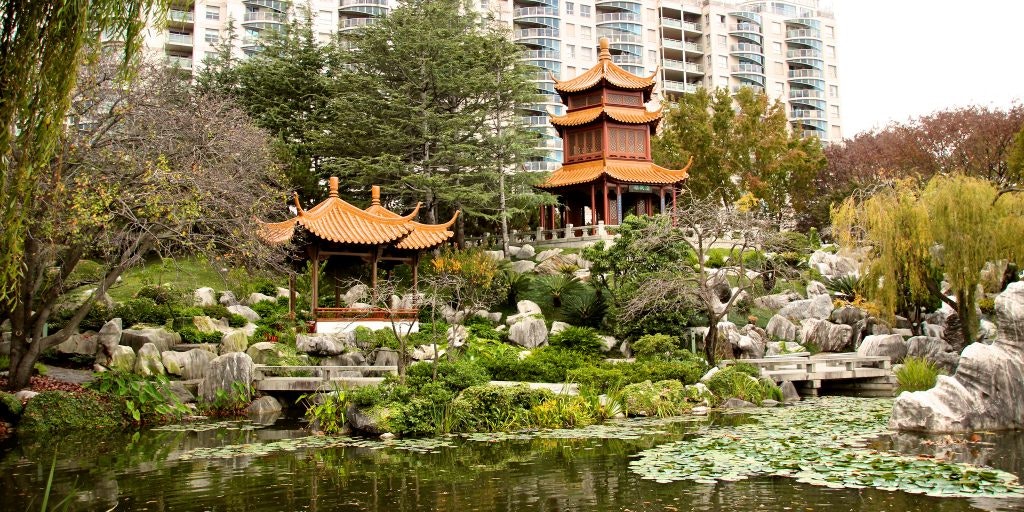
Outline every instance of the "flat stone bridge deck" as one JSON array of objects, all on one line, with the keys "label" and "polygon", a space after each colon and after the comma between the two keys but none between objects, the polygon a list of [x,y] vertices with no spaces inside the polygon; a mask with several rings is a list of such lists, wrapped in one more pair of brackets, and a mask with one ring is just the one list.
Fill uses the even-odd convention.
[{"label": "flat stone bridge deck", "polygon": [[804,396],[816,396],[823,390],[835,394],[858,396],[893,396],[896,386],[896,379],[891,367],[890,357],[884,356],[861,356],[855,353],[825,353],[827,354],[781,356],[758,359],[722,360],[721,367],[737,363],[746,363],[759,367],[762,376],[770,378],[777,383],[791,381]]}]

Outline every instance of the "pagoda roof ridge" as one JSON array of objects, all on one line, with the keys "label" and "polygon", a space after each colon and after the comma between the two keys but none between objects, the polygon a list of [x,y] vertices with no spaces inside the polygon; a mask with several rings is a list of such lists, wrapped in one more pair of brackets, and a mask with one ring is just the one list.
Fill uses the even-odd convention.
[{"label": "pagoda roof ridge", "polygon": [[599,41],[600,49],[598,64],[582,74],[567,80],[558,80],[553,73],[549,72],[550,77],[555,83],[554,88],[561,93],[570,93],[583,91],[598,85],[602,80],[616,87],[629,90],[642,90],[653,89],[656,79],[657,71],[646,77],[637,76],[616,65],[612,60],[609,48],[609,39],[603,36]]},{"label": "pagoda roof ridge", "polygon": [[692,156],[684,168],[676,170],[668,169],[648,161],[637,161],[613,159],[603,159],[567,164],[553,172],[544,183],[536,186],[541,189],[554,189],[567,186],[590,183],[604,177],[623,183],[661,185],[668,185],[682,182],[688,177],[688,173],[693,161]]},{"label": "pagoda roof ridge", "polygon": [[645,106],[641,108],[624,106],[614,106],[602,104],[568,112],[563,115],[557,115],[548,110],[550,122],[556,127],[565,127],[578,126],[595,121],[603,114],[616,121],[628,124],[646,124],[658,121],[663,117],[660,105],[656,110],[650,110]]}]

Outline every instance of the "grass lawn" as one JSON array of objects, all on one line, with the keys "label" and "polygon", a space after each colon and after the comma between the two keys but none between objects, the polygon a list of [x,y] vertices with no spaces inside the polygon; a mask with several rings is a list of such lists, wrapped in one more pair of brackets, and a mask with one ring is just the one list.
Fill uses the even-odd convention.
[{"label": "grass lawn", "polygon": [[206,260],[190,258],[171,259],[153,259],[142,266],[130,269],[123,274],[121,281],[115,284],[109,291],[110,296],[117,302],[121,302],[134,296],[142,286],[169,283],[177,290],[191,290],[207,286],[219,291],[230,288],[226,272],[223,276],[218,270]]}]

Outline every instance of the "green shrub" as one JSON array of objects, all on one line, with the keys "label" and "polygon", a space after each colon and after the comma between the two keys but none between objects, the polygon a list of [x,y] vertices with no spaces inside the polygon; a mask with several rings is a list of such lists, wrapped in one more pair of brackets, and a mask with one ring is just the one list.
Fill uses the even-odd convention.
[{"label": "green shrub", "polygon": [[159,305],[166,305],[171,306],[180,304],[182,301],[182,294],[171,286],[151,285],[143,285],[135,294],[135,298],[147,298]]},{"label": "green shrub", "polygon": [[609,308],[605,298],[589,285],[578,293],[567,296],[563,302],[562,315],[566,321],[574,325],[590,327],[598,327],[602,325],[607,315]]},{"label": "green shrub", "polygon": [[485,368],[494,380],[519,380],[519,368],[521,361],[518,355],[519,351],[516,347],[493,340],[483,339],[477,339],[474,343],[470,343],[462,357],[472,359]]},{"label": "green shrub", "polygon": [[228,325],[231,327],[238,328],[243,327],[248,324],[248,320],[244,316],[237,314],[231,313],[227,315]]},{"label": "green shrub", "polygon": [[397,380],[389,377],[384,380],[381,384],[356,388],[348,392],[348,400],[352,403],[361,408],[366,408],[390,403],[407,401],[412,395],[412,388],[406,385],[399,384]]},{"label": "green shrub", "polygon": [[390,328],[385,328],[374,331],[373,330],[375,343],[377,347],[389,348],[395,350],[399,349],[399,341],[394,331]]},{"label": "green shrub", "polygon": [[850,301],[854,300],[858,296],[864,296],[864,284],[859,276],[852,275],[840,276],[833,278],[823,278],[823,283],[832,294],[838,298]]},{"label": "green shrub", "polygon": [[464,410],[455,401],[456,395],[447,387],[439,383],[428,383],[422,387],[406,402],[388,404],[392,411],[389,424],[393,431],[402,435],[418,436],[447,434],[460,428],[465,418]]},{"label": "green shrub", "polygon": [[675,336],[681,339],[688,339],[690,333],[688,328],[701,325],[707,325],[707,319],[696,309],[684,309],[670,312],[658,312],[652,311],[642,316],[644,321],[626,321],[619,319],[617,311],[613,310],[609,312],[609,323],[614,326],[614,334],[618,339],[635,340],[645,335],[654,334],[662,334]]},{"label": "green shrub", "polygon": [[597,420],[592,402],[581,396],[558,395],[539,404],[530,409],[528,419],[531,428],[578,428],[593,424]]},{"label": "green shrub", "polygon": [[676,353],[682,350],[680,341],[678,337],[662,334],[644,335],[631,345],[633,351],[637,359],[671,359],[675,358]]},{"label": "green shrub", "polygon": [[579,385],[581,390],[591,392],[597,394],[603,394],[621,387],[626,384],[626,379],[624,374],[620,369],[613,367],[585,366],[568,372],[568,380]]},{"label": "green shrub", "polygon": [[814,227],[810,227],[808,234],[808,241],[809,249],[814,250],[820,249],[822,244],[820,236],[818,230]]},{"label": "green shrub", "polygon": [[129,299],[115,308],[112,316],[121,318],[125,328],[138,324],[163,325],[174,316],[169,307],[160,305],[150,298],[146,297],[140,297]]},{"label": "green shrub", "polygon": [[15,423],[20,415],[22,414],[23,408],[21,401],[16,398],[13,394],[1,391],[0,392],[0,420]]},{"label": "green shrub", "polygon": [[499,380],[515,380],[529,382],[539,382],[558,383],[565,382],[569,371],[582,367],[590,363],[591,358],[579,352],[551,347],[546,347],[535,350],[527,357],[514,365],[514,374],[506,378],[494,377]]},{"label": "green shrub", "polygon": [[469,387],[484,384],[490,381],[490,376],[485,368],[473,360],[465,359],[454,360],[440,360],[436,364],[437,379],[433,378],[435,363],[421,363],[410,365],[406,372],[406,383],[415,390],[434,383],[447,389],[453,393],[457,393]]},{"label": "green shrub", "polygon": [[316,428],[329,435],[341,434],[345,427],[347,402],[345,389],[336,388],[332,392],[324,393],[316,393],[300,396],[299,401],[305,405],[306,409],[305,415]]},{"label": "green shrub", "polygon": [[[115,316],[110,308],[108,308],[104,302],[97,301],[79,324],[79,330],[83,332],[89,330],[98,331],[107,321]],[[65,304],[57,309],[47,320],[51,327],[51,332],[63,328],[75,313],[78,308],[73,304]]]},{"label": "green shrub", "polygon": [[267,278],[257,278],[252,281],[252,288],[255,292],[270,296],[275,296],[277,292],[275,283]]},{"label": "green shrub", "polygon": [[977,300],[977,305],[981,312],[987,315],[993,315],[995,312],[995,298],[985,297]]},{"label": "green shrub", "polygon": [[622,389],[621,396],[624,409],[627,415],[636,415],[654,417],[663,417],[679,415],[691,409],[692,405],[688,400],[687,392],[683,384],[676,380],[665,380],[652,383],[650,380],[628,385]]},{"label": "green shrub", "polygon": [[374,331],[364,326],[357,326],[354,331],[354,338],[356,343],[359,347],[367,350],[376,348],[375,342]]},{"label": "green shrub", "polygon": [[715,406],[731,398],[736,398],[760,405],[766,399],[782,400],[781,391],[775,383],[768,379],[763,378],[759,379],[750,375],[747,369],[736,367],[740,365],[733,365],[720,370],[706,382],[706,386],[715,397]]},{"label": "green shrub", "polygon": [[501,431],[510,430],[528,424],[528,415],[530,410],[555,396],[551,391],[542,389],[531,389],[525,385],[506,387],[487,385],[468,387],[455,400],[456,406],[465,413],[464,430],[469,431]]},{"label": "green shrub", "polygon": [[910,391],[921,391],[930,389],[935,386],[939,372],[938,368],[932,363],[923,358],[909,357],[904,360],[901,367],[894,372],[897,380],[897,392]]},{"label": "green shrub", "polygon": [[223,340],[223,335],[221,332],[217,331],[206,333],[200,331],[194,326],[189,325],[176,330],[181,337],[183,343],[193,344],[208,343],[218,344]]},{"label": "green shrub", "polygon": [[603,342],[600,336],[595,329],[588,327],[583,327],[569,326],[549,338],[549,343],[551,347],[575,351],[585,354],[595,355],[600,354],[603,350]]},{"label": "green shrub", "polygon": [[202,306],[203,315],[208,316],[217,319],[230,317],[231,313],[228,311],[227,307],[221,304]]},{"label": "green shrub", "polygon": [[160,423],[176,420],[187,414],[188,410],[171,389],[169,380],[162,375],[150,380],[132,373],[113,371],[96,373],[94,379],[86,385],[90,388],[120,404],[126,418],[137,424],[150,423]]},{"label": "green shrub", "polygon": [[72,393],[63,391],[46,391],[38,394],[25,405],[18,426],[19,430],[28,432],[49,433],[55,434],[78,429],[110,429],[122,427],[125,423],[123,416],[114,403],[93,392]]},{"label": "green shrub", "polygon": [[467,320],[465,325],[470,335],[478,339],[482,339],[500,341],[504,341],[507,337],[507,332],[499,332],[492,326],[488,320],[478,317],[474,317],[478,320],[472,322]]},{"label": "green shrub", "polygon": [[505,295],[505,303],[510,307],[515,306],[518,301],[526,297],[532,287],[533,279],[530,274],[513,272],[511,269],[504,269],[501,273],[501,285]]},{"label": "green shrub", "polygon": [[[206,315],[204,309],[200,307],[194,306],[183,307],[179,306],[172,309],[172,313],[175,318],[189,318]],[[219,317],[211,317],[214,318],[221,318]]]},{"label": "green shrub", "polygon": [[724,249],[710,249],[707,253],[705,261],[705,266],[711,268],[722,268],[727,264],[725,259],[728,254],[728,251]]},{"label": "green shrub", "polygon": [[667,361],[650,360],[616,364],[616,368],[623,372],[627,383],[636,383],[648,380],[655,382],[665,380],[676,380],[686,384],[694,384],[706,373],[708,368],[704,360],[685,350],[682,355],[687,359]]},{"label": "green shrub", "polygon": [[266,301],[251,304],[250,308],[258,314],[261,318],[261,322],[268,321],[271,319],[282,316],[287,313],[287,306],[283,307],[276,302]]}]

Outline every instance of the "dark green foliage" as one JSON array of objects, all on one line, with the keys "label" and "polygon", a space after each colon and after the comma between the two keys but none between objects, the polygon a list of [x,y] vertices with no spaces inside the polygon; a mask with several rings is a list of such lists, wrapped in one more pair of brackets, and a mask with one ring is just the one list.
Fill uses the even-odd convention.
[{"label": "dark green foliage", "polygon": [[160,376],[150,380],[132,373],[110,371],[95,374],[94,379],[87,384],[89,388],[117,403],[122,404],[120,408],[126,420],[137,424],[148,423],[159,423],[179,419],[189,411],[180,401],[170,388],[170,383],[166,377]]},{"label": "dark green foliage", "polygon": [[413,390],[410,386],[398,384],[397,380],[387,379],[379,385],[356,388],[348,392],[348,398],[353,404],[362,408],[367,408],[392,402],[398,402],[407,401],[412,394]]},{"label": "dark green foliage", "polygon": [[248,320],[244,316],[237,314],[232,313],[227,316],[228,321],[228,325],[231,327],[238,328],[243,327],[248,324]]},{"label": "dark green foliage", "polygon": [[588,327],[582,327],[570,326],[548,338],[551,347],[567,350],[576,351],[584,354],[597,355],[601,353],[603,349],[603,342],[595,329]]},{"label": "dark green foliage", "polygon": [[61,391],[46,391],[37,395],[25,405],[18,427],[22,431],[54,434],[70,430],[85,429],[105,429],[122,427],[125,423],[124,417],[114,402],[92,392],[72,393]]},{"label": "dark green foliage", "polygon": [[465,418],[465,410],[455,402],[456,394],[440,383],[428,383],[421,388],[405,403],[391,402],[387,407],[392,410],[388,424],[393,431],[409,436],[438,435],[445,434],[459,430]]},{"label": "dark green foliage", "polygon": [[202,314],[210,317],[215,319],[226,318],[232,314],[228,311],[227,307],[221,304],[202,306]]},{"label": "dark green foliage", "polygon": [[608,305],[603,295],[598,292],[588,285],[578,293],[567,296],[563,301],[562,315],[566,321],[574,325],[598,328],[603,322],[608,312]]},{"label": "dark green foliage", "polygon": [[670,380],[654,381],[647,380],[625,386],[622,390],[621,397],[625,414],[653,417],[663,417],[679,415],[689,410],[693,406],[683,384],[676,380]]},{"label": "dark green foliage", "polygon": [[460,410],[465,411],[464,429],[468,431],[501,431],[525,423],[527,415],[531,409],[555,396],[550,390],[533,390],[524,385],[509,387],[483,385],[466,388],[455,401]]},{"label": "dark green foliage", "polygon": [[181,328],[176,331],[181,337],[183,343],[195,344],[202,343],[211,343],[216,344],[220,343],[223,338],[223,334],[217,331],[206,333],[199,331],[196,327],[189,325]]},{"label": "dark green foliage", "polygon": [[675,359],[676,353],[683,350],[681,343],[678,337],[662,334],[644,335],[631,345],[633,351],[637,359]]},{"label": "dark green foliage", "polygon": [[576,276],[561,274],[547,275],[541,276],[534,279],[530,291],[530,295],[541,305],[548,305],[554,308],[561,308],[568,297],[576,295],[583,292],[585,285]]},{"label": "dark green foliage", "polygon": [[436,380],[434,379],[435,363],[421,363],[410,365],[406,373],[406,383],[415,390],[432,383],[445,387],[453,393],[457,393],[468,387],[484,384],[490,381],[490,376],[485,368],[477,362],[466,359],[452,360],[441,360],[436,363]]},{"label": "dark green foliage", "polygon": [[136,292],[135,298],[146,298],[150,299],[159,305],[179,305],[182,301],[182,296],[180,292],[176,290],[171,286],[167,285],[145,285]]},{"label": "dark green foliage", "polygon": [[758,367],[754,365],[747,363],[742,362],[738,362],[730,366],[737,372],[742,373],[756,378],[760,377],[760,371]]},{"label": "dark green foliage", "polygon": [[[192,318],[198,316],[204,316],[205,312],[203,308],[195,306],[181,307],[180,306],[173,309],[173,313],[174,317],[179,318]],[[211,317],[214,318],[221,318],[219,317]]]},{"label": "dark green foliage", "polygon": [[282,315],[287,313],[286,305],[283,309],[277,302],[263,301],[251,305],[250,308],[254,311],[261,317],[261,321],[270,318],[282,316]]},{"label": "dark green foliage", "polygon": [[528,357],[520,361],[516,358],[516,362],[506,369],[506,374],[502,375],[493,373],[495,369],[491,369],[496,380],[506,380],[536,382],[561,383],[566,381],[568,372],[588,364],[593,359],[577,351],[564,350],[553,347],[547,347],[534,350]]},{"label": "dark green foliage", "polygon": [[499,341],[504,341],[507,336],[507,331],[503,332],[498,332],[490,322],[490,321],[484,318],[474,316],[466,320],[464,324],[470,334],[478,339],[494,340]]},{"label": "dark green foliage", "polygon": [[618,315],[614,312],[609,315],[613,326],[615,336],[620,339],[635,340],[645,335],[654,334],[663,334],[675,336],[684,339],[688,339],[690,335],[689,327],[708,324],[706,318],[702,312],[696,309],[689,309],[671,312],[656,312],[647,314],[641,322],[619,322],[615,320]]},{"label": "dark green foliage", "polygon": [[737,367],[737,365],[727,367],[716,373],[705,383],[708,388],[715,396],[717,404],[732,398],[736,398],[760,405],[763,400],[772,399],[781,402],[782,398],[781,390],[771,380],[763,378],[759,379],[751,375],[748,368]]},{"label": "dark green foliage", "polygon": [[138,324],[163,325],[173,317],[173,311],[167,306],[162,306],[156,303],[153,299],[146,297],[140,297],[129,299],[115,308],[113,314],[114,317],[121,318],[125,328]]},{"label": "dark green foliage", "polygon": [[621,367],[631,363],[624,363],[620,365],[585,366],[568,372],[568,380],[578,384],[580,388],[597,394],[603,394],[613,390],[618,389],[627,384],[625,375]]},{"label": "dark green foliage", "polygon": [[501,276],[506,294],[505,304],[509,307],[513,307],[528,294],[533,284],[533,279],[531,275],[527,273],[519,273],[507,268],[501,271]]},{"label": "dark green foliage", "polygon": [[823,278],[823,283],[832,294],[838,298],[849,301],[853,300],[858,296],[864,296],[864,284],[859,276],[851,274],[846,276],[839,276],[832,278]]},{"label": "dark green foliage", "polygon": [[821,248],[822,242],[818,231],[816,227],[811,227],[808,232],[808,241],[809,249],[813,251]]},{"label": "dark green foliage", "polygon": [[274,297],[277,292],[275,283],[269,279],[263,278],[258,278],[252,281],[252,285],[255,292]]},{"label": "dark green foliage", "polygon": [[22,413],[23,407],[21,401],[16,398],[13,394],[0,391],[0,420],[14,423]]},{"label": "dark green foliage", "polygon": [[[84,332],[89,330],[98,331],[103,325],[107,321],[115,316],[115,312],[111,311],[104,302],[97,301],[86,316],[79,325],[79,330]],[[53,330],[59,329],[65,326],[75,312],[76,308],[72,307],[60,307],[49,317],[48,322]],[[125,327],[131,325],[126,323]]]},{"label": "dark green foliage", "polygon": [[922,358],[910,357],[905,359],[900,368],[895,371],[895,375],[897,380],[897,392],[910,391],[921,391],[930,389],[935,386],[940,371],[934,364]]}]

